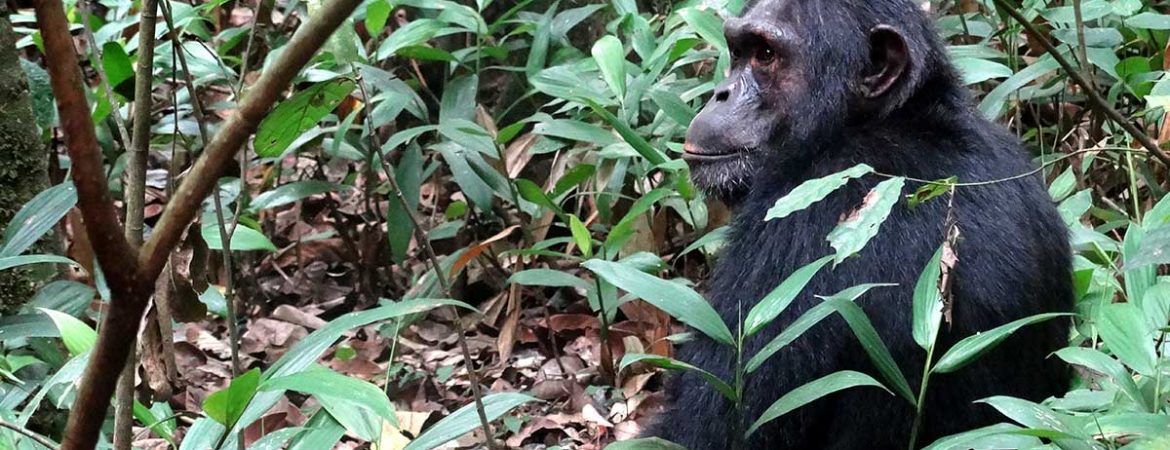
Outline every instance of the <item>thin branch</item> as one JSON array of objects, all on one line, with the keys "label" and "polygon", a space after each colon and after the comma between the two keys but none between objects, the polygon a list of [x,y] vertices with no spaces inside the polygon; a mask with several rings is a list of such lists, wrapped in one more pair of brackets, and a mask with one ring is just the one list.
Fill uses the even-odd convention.
[{"label": "thin branch", "polygon": [[57,445],[49,439],[32,431],[26,429],[16,424],[2,420],[0,420],[0,428],[7,428],[32,440],[38,444],[48,449],[53,450],[57,450]]},{"label": "thin branch", "polygon": [[78,205],[100,266],[104,269],[112,294],[109,312],[104,317],[99,338],[92,352],[67,425],[63,450],[90,450],[94,448],[119,374],[126,361],[130,347],[125,344],[137,331],[140,315],[152,288],[152,283],[143,281],[139,275],[137,260],[126,257],[135,254],[135,250],[125,238],[113,206],[103,165],[102,152],[98,144],[83,87],[77,58],[62,2],[54,0],[35,0],[34,4],[39,28],[43,38],[44,54],[58,108],[62,130],[72,163],[71,170],[79,198]]},{"label": "thin branch", "polygon": [[149,241],[137,253],[124,237],[113,207],[103,166],[101,149],[97,143],[62,2],[54,0],[35,0],[34,5],[44,44],[45,55],[68,149],[71,157],[73,178],[79,194],[79,204],[87,231],[114,297],[88,364],[69,419],[62,450],[91,450],[95,447],[117,377],[130,349],[126,343],[136,332],[143,311],[169,253],[199,210],[199,204],[211,191],[221,170],[250,135],[293,78],[356,7],[361,0],[336,0],[328,3],[296,33],[277,62],[265,72],[192,169],[189,178],[176,192]]},{"label": "thin branch", "polygon": [[1122,114],[1111,106],[1107,100],[1093,88],[1091,83],[1082,76],[1079,70],[1067,60],[1053,44],[1025,17],[1015,8],[1007,4],[1005,0],[994,0],[995,5],[1009,15],[1028,31],[1029,35],[1037,40],[1062,68],[1073,82],[1082,88],[1088,97],[1092,106],[1118,125],[1135,139],[1151,154],[1166,166],[1170,168],[1170,157],[1160,149],[1160,145],[1132,123]]},{"label": "thin branch", "polygon": [[[124,226],[126,238],[134,247],[140,245],[143,240],[147,165],[150,146],[154,58],[155,32],[157,21],[157,0],[144,0],[140,16],[138,58],[134,92],[132,141],[128,147],[125,183],[125,221]],[[124,344],[130,348],[115,390],[115,420],[113,445],[115,450],[130,450],[132,446],[134,417],[133,412],[135,378],[137,363],[137,327]]]},{"label": "thin branch", "polygon": [[[417,215],[417,211],[408,204],[396,179],[395,172],[384,154],[379,136],[372,128],[369,121],[364,121],[372,144],[374,155],[378,159],[390,185],[393,194],[399,205],[405,212],[410,221],[415,239],[433,270],[444,296],[448,298],[453,297],[448,276],[443,269]],[[490,421],[487,417],[483,401],[479,378],[461,325],[455,334],[467,367],[469,380],[476,411],[485,435],[485,444],[490,449],[502,448],[495,441]],[[358,78],[358,85],[365,99],[371,98],[365,87],[364,80]],[[453,311],[458,323],[458,311],[452,307]]]},{"label": "thin branch", "polygon": [[191,169],[189,179],[180,185],[158,222],[151,237],[143,246],[139,259],[145,276],[157,276],[165,263],[167,253],[175,246],[183,232],[200,209],[200,204],[213,189],[220,173],[236,152],[257,127],[268,111],[299,71],[313,56],[331,34],[358,4],[361,0],[336,0],[327,3],[317,15],[301,26],[281,54],[281,58],[265,71],[244,97],[234,115],[226,121],[213,139],[205,148],[202,156]]}]

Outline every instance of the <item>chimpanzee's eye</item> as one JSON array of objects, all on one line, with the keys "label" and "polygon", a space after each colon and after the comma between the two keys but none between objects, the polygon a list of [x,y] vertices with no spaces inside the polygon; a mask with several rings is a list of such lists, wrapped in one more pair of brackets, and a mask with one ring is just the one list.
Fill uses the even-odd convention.
[{"label": "chimpanzee's eye", "polygon": [[756,52],[754,56],[756,65],[768,65],[772,63],[775,59],[775,55],[772,49],[766,46],[761,46]]}]

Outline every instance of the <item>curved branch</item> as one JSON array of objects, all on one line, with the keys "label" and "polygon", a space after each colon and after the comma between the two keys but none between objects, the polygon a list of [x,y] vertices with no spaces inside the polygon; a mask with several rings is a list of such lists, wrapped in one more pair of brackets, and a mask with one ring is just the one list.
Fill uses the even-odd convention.
[{"label": "curved branch", "polygon": [[1170,168],[1170,156],[1163,152],[1158,143],[1132,123],[1122,114],[1110,105],[1108,101],[1083,77],[1078,69],[1070,63],[1048,39],[1025,17],[1016,9],[1002,0],[994,0],[995,5],[1009,15],[1028,31],[1029,35],[1035,38],[1063,69],[1074,83],[1081,87],[1088,97],[1092,106],[1118,125],[1135,139],[1152,155],[1166,166]]},{"label": "curved branch", "polygon": [[244,143],[292,79],[356,7],[361,0],[337,0],[326,2],[321,11],[300,28],[275,64],[266,71],[205,150],[203,157],[193,167],[187,180],[174,195],[148,242],[137,253],[125,239],[110,197],[102,159],[81,82],[77,60],[62,3],[57,0],[34,0],[34,6],[44,43],[45,55],[72,164],[73,177],[79,193],[79,203],[88,233],[112,291],[113,298],[88,364],[66,429],[62,450],[90,450],[95,447],[102,422],[106,416],[116,380],[130,350],[126,344],[135,337],[143,310],[169,253],[194,217],[202,200],[210,193],[224,166]]}]

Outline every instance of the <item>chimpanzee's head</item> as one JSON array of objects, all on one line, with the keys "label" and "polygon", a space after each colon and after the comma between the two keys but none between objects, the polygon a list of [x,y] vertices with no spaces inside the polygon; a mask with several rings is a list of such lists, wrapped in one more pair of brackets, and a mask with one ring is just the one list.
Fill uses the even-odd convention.
[{"label": "chimpanzee's head", "polygon": [[926,15],[910,0],[761,0],[749,6],[741,17],[726,20],[724,31],[732,57],[730,71],[688,130],[684,154],[697,186],[727,201],[735,202],[750,189],[761,166],[795,164],[812,157],[831,139],[838,139],[843,126],[879,121],[895,113],[919,92],[924,80],[937,74],[951,73],[943,50]]}]

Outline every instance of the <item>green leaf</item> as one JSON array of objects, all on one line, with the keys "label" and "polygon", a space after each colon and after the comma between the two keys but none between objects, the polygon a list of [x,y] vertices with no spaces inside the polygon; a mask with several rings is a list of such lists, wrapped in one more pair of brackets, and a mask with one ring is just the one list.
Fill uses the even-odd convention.
[{"label": "green leaf", "polygon": [[670,370],[683,371],[692,371],[698,374],[729,401],[735,402],[737,396],[734,388],[724,381],[713,374],[705,370],[687,363],[670,358],[651,354],[630,353],[623,356],[619,366],[621,371],[633,363],[643,362],[658,367]]},{"label": "green leaf", "polygon": [[77,191],[71,182],[65,182],[40,192],[20,209],[13,217],[4,231],[4,240],[0,248],[0,258],[19,255],[29,248],[46,233],[54,227],[73,207],[77,202]]},{"label": "green leaf", "polygon": [[226,427],[230,427],[236,423],[243,413],[256,392],[261,380],[261,373],[259,369],[252,369],[232,380],[229,386],[208,396],[203,403],[203,407],[205,414]]},{"label": "green leaf", "polygon": [[611,443],[605,447],[605,450],[687,450],[685,447],[659,438],[639,438]]},{"label": "green leaf", "polygon": [[0,271],[24,265],[46,263],[57,263],[79,265],[71,259],[65,257],[54,255],[21,255],[17,256],[0,257]]},{"label": "green leaf", "polygon": [[557,287],[568,287],[588,290],[593,287],[590,283],[576,276],[565,272],[549,269],[530,269],[515,273],[509,278],[508,282],[523,285],[534,286]]},{"label": "green leaf", "polygon": [[345,428],[325,410],[320,410],[303,426],[309,430],[293,438],[288,445],[287,450],[307,450],[332,449],[346,433]]},{"label": "green leaf", "polygon": [[[275,245],[263,234],[247,226],[239,225],[235,229],[230,239],[230,251],[247,251],[258,250],[277,251]],[[217,224],[204,225],[201,229],[201,234],[209,249],[216,250],[223,250],[224,248],[218,223]]]},{"label": "green leaf", "polygon": [[680,125],[684,126],[688,126],[694,118],[696,114],[691,106],[684,101],[678,94],[664,89],[651,89],[649,94],[653,102],[670,118]]},{"label": "green leaf", "polygon": [[135,76],[135,71],[131,59],[121,44],[115,41],[109,41],[102,45],[101,63],[104,70],[110,87],[116,92],[128,98],[133,98],[133,80]]},{"label": "green leaf", "polygon": [[38,308],[38,310],[48,316],[55,324],[59,332],[65,346],[71,355],[76,356],[88,351],[95,345],[97,338],[97,333],[85,323],[74,317],[61,312],[45,308]]},{"label": "green leaf", "polygon": [[[334,417],[348,429],[355,432],[365,440],[373,440],[377,437],[382,419],[397,427],[399,426],[392,404],[383,391],[371,383],[344,375],[317,365],[316,368],[285,376],[269,379],[260,386],[260,390],[291,390],[314,396]],[[355,409],[380,419],[373,422],[378,428],[371,428],[363,415],[340,413]]]},{"label": "green leaf", "polygon": [[814,276],[826,265],[832,260],[832,256],[827,256],[799,268],[791,274],[752,308],[744,321],[745,337],[756,334],[781,314],[804,289]]},{"label": "green leaf", "polygon": [[[471,403],[461,408],[429,428],[413,441],[408,444],[403,450],[428,450],[433,449],[479,427],[480,423],[477,413],[475,404]],[[523,404],[539,400],[533,397],[519,393],[496,393],[483,397],[482,401],[486,415],[489,421],[494,420]]]},{"label": "green leaf", "polygon": [[369,3],[366,10],[365,25],[368,33],[373,36],[380,35],[384,28],[388,20],[393,8],[388,0],[376,0]]},{"label": "green leaf", "polygon": [[606,82],[611,90],[619,100],[624,98],[626,89],[625,82],[625,50],[621,41],[612,35],[606,35],[597,40],[592,47],[591,52],[592,56],[597,63]]},{"label": "green leaf", "polygon": [[668,158],[660,151],[649,144],[641,135],[636,132],[627,124],[619,119],[599,104],[589,99],[583,99],[595,113],[611,126],[622,136],[625,141],[633,147],[636,152],[652,164],[656,166],[667,162]]},{"label": "green leaf", "polygon": [[917,282],[913,295],[913,337],[917,344],[925,350],[931,349],[935,344],[942,319],[944,306],[939,284],[941,273],[941,260],[945,250],[945,245],[939,248],[923,270]]},{"label": "green leaf", "polygon": [[861,251],[865,246],[877,233],[881,225],[889,215],[893,207],[901,197],[901,192],[904,185],[905,179],[901,177],[894,177],[878,184],[865,198],[863,205],[835,228],[828,236],[828,240],[831,246],[836,250],[835,263],[839,264],[849,257]]},{"label": "green leaf", "polygon": [[520,178],[513,181],[516,187],[520,196],[524,199],[547,209],[559,215],[564,213],[560,207],[550,198],[545,193],[538,185],[527,179]]},{"label": "green leaf", "polygon": [[305,180],[285,184],[256,196],[249,205],[250,209],[254,211],[273,208],[297,202],[310,196],[337,191],[339,186],[333,183],[315,180]]},{"label": "green leaf", "polygon": [[1112,303],[1102,307],[1100,313],[1100,321],[1097,325],[1102,341],[1107,345],[1110,351],[1128,366],[1142,375],[1153,377],[1156,372],[1158,358],[1154,346],[1153,334],[1139,308],[1131,303]]},{"label": "green leaf", "polygon": [[746,434],[750,437],[760,426],[814,401],[836,392],[855,387],[868,386],[877,387],[885,390],[884,386],[876,380],[869,376],[855,371],[840,371],[815,380],[790,391],[773,403],[749,429]]},{"label": "green leaf", "polygon": [[[748,362],[745,370],[749,373],[753,372],[776,353],[801,336],[810,329],[835,311],[830,304],[822,302],[811,308],[794,321],[753,356]],[[873,288],[895,286],[895,284],[863,284],[846,289],[830,297],[847,301],[853,301]]]},{"label": "green leaf", "polygon": [[721,19],[708,9],[700,9],[696,7],[690,7],[678,11],[678,15],[682,17],[703,39],[724,53],[728,51],[728,45],[723,32],[723,24]]},{"label": "green leaf", "polygon": [[468,75],[449,80],[444,87],[440,107],[439,116],[440,130],[442,130],[442,124],[454,119],[462,119],[470,122],[475,119],[475,109],[477,105],[476,96],[479,86],[479,79],[477,75]]},{"label": "green leaf", "polygon": [[552,119],[539,122],[533,128],[533,133],[543,135],[590,143],[600,146],[604,146],[620,142],[611,132],[593,124],[571,119]]},{"label": "green leaf", "polygon": [[584,257],[588,258],[592,257],[592,238],[588,229],[575,214],[569,214],[569,223],[572,236],[576,244],[580,249]]},{"label": "green leaf", "polygon": [[770,220],[783,218],[795,212],[800,211],[825,198],[830,194],[844,186],[851,179],[859,178],[873,172],[873,168],[864,164],[859,164],[849,169],[824,177],[803,182],[782,198],[778,199],[772,207],[767,212],[764,220]]},{"label": "green leaf", "polygon": [[336,108],[338,104],[352,92],[356,85],[353,80],[337,78],[332,80],[320,82],[282,102],[261,122],[255,137],[254,144],[255,152],[262,157],[279,157],[301,135],[315,126],[322,119]]},{"label": "green leaf", "polygon": [[446,24],[438,20],[421,18],[409,22],[396,30],[380,45],[376,53],[378,60],[382,60],[396,54],[400,50],[407,47],[422,44],[434,37]]},{"label": "green leaf", "polygon": [[1154,30],[1170,30],[1170,15],[1161,14],[1153,12],[1143,12],[1128,18],[1124,22],[1127,27],[1134,28]]},{"label": "green leaf", "polygon": [[1067,347],[1056,351],[1055,355],[1070,364],[1083,366],[1110,377],[1120,390],[1128,396],[1134,405],[1148,412],[1149,406],[1130,373],[1121,363],[1097,349],[1081,347]]},{"label": "green leaf", "polygon": [[645,220],[644,214],[652,208],[654,204],[674,194],[672,190],[665,188],[656,188],[645,194],[633,203],[623,218],[610,231],[604,244],[606,254],[611,255],[617,254],[628,239],[634,235],[635,231],[634,225],[637,220]]},{"label": "green leaf", "polygon": [[846,321],[883,378],[892,385],[893,390],[912,404],[916,404],[916,398],[905,377],[897,365],[887,347],[860,306],[850,301],[836,298],[829,298],[824,301],[834,308]]},{"label": "green leaf", "polygon": [[[420,298],[387,304],[374,309],[346,314],[332,320],[325,326],[313,332],[295,344],[265,372],[265,378],[269,379],[294,374],[302,371],[317,361],[324,352],[347,331],[373,323],[423,312],[443,306],[454,306],[474,311],[475,309],[465,303],[453,300]],[[278,391],[265,391],[257,394],[233,429],[232,434],[258,419],[285,394]]]},{"label": "green leaf", "polygon": [[1055,318],[1070,315],[1065,313],[1045,313],[1017,320],[985,332],[969,336],[959,341],[942,356],[932,370],[932,373],[948,373],[956,371],[973,361],[983,354],[992,349],[1019,329],[1025,326],[1049,320]]},{"label": "green leaf", "polygon": [[582,265],[608,282],[652,304],[672,316],[715,340],[728,345],[734,345],[733,335],[719,315],[702,296],[689,287],[655,277],[623,264],[594,259],[586,262]]}]

